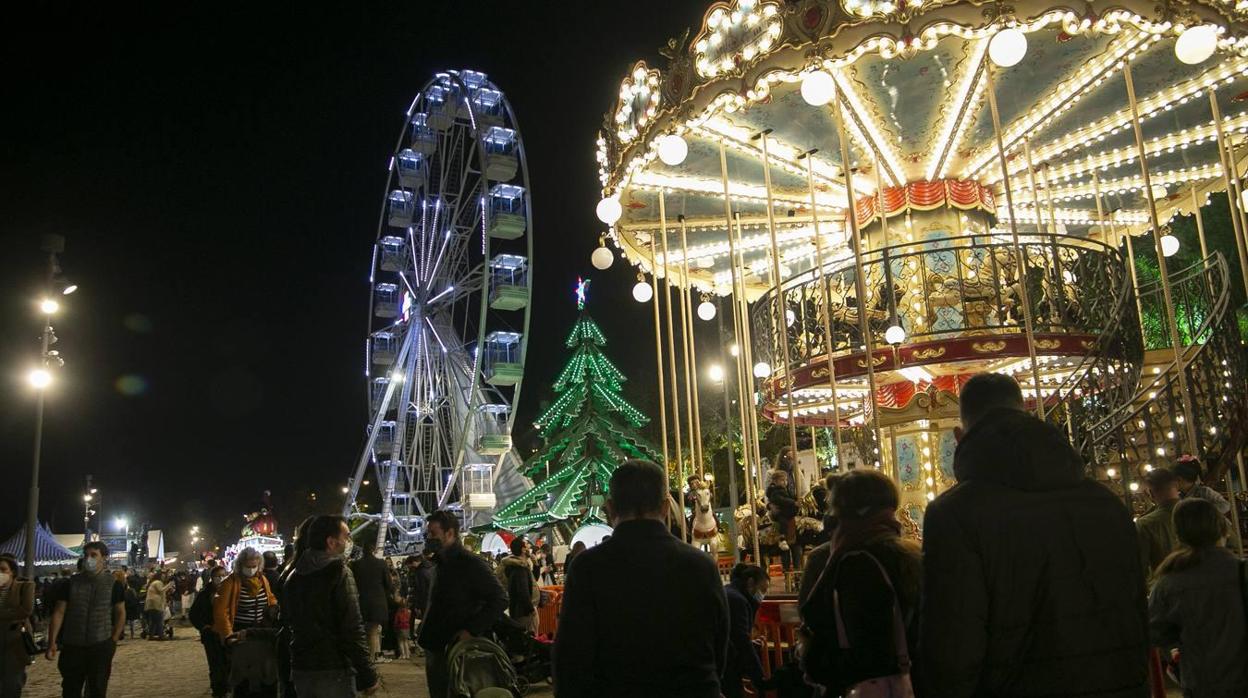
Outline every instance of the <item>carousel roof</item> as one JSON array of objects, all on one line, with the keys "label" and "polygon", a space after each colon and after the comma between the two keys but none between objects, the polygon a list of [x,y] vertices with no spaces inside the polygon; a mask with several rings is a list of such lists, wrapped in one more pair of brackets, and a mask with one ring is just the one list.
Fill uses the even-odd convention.
[{"label": "carousel roof", "polygon": [[[1130,65],[1154,197],[1163,221],[1224,187],[1209,93],[1215,94],[1226,136],[1248,132],[1248,2],[1202,0],[1172,7],[1134,0],[1086,3],[1082,8],[1041,0],[1005,4],[874,0],[779,2],[739,0],[711,5],[696,36],[670,40],[662,70],[639,61],[627,75],[597,143],[603,194],[618,197],[623,214],[608,236],[633,263],[648,271],[656,264],[688,265],[691,285],[721,295],[731,291],[725,188],[741,224],[741,266],[752,297],[771,287],[768,175],[783,279],[813,266],[816,222],[826,263],[848,259],[846,168],[857,198],[910,183],[975,181],[995,193],[998,221],[1008,220],[1001,163],[987,95],[991,88],[997,102],[1015,216],[1020,232],[1036,231],[1038,213],[1047,230],[1106,239],[1151,229],[1148,202],[1137,154],[1124,66]],[[832,105],[814,106],[803,96],[804,78],[821,71],[830,75],[845,121],[850,162],[843,162]],[[1026,53],[1016,65],[1000,68],[990,55],[993,37],[1008,27],[1025,35]],[[1175,46],[1185,29],[1199,26],[1216,52],[1193,65],[1178,59]],[[679,142],[662,158],[660,145],[679,134],[688,152],[681,160]],[[657,233],[667,224],[667,254]],[[1178,51],[1191,60],[1190,45]],[[1188,33],[1185,44],[1203,38]]]}]

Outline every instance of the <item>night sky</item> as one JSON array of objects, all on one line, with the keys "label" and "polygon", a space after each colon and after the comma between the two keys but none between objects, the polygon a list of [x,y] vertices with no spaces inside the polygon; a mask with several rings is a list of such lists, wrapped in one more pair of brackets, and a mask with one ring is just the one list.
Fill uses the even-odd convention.
[{"label": "night sky", "polygon": [[649,309],[630,300],[631,273],[623,263],[596,273],[587,261],[601,227],[593,213],[599,195],[593,144],[596,132],[633,60],[663,65],[657,48],[702,18],[703,2],[638,1],[629,3],[457,2],[360,3],[361,7],[291,11],[250,7],[142,15],[120,4],[48,15],[9,25],[0,44],[5,106],[0,144],[0,418],[0,537],[15,531],[25,516],[35,400],[24,379],[38,351],[41,234],[58,233],[68,238],[61,266],[80,289],[54,323],[66,364],[48,398],[40,514],[58,532],[81,532],[83,478],[90,472],[101,492],[103,520],[125,515],[170,530],[169,549],[186,549],[185,529],[194,522],[213,532],[236,530],[263,489],[273,489],[279,518],[298,488],[335,498],[359,456],[367,415],[362,367],[369,294],[368,267],[390,154],[412,96],[438,69],[471,68],[485,72],[507,94],[517,114],[529,161],[536,231],[534,312],[525,387],[515,435],[520,443],[532,442],[531,422],[565,356],[561,341],[576,313],[571,293],[577,275],[593,278],[589,306],[609,337],[608,353],[634,380],[625,394],[653,416],[653,353]]}]

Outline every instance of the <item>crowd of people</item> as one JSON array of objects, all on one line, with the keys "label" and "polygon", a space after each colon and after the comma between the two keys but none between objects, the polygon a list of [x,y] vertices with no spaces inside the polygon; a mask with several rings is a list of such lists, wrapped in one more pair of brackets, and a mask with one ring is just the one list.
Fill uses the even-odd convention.
[{"label": "crowd of people", "polygon": [[[763,566],[736,563],[725,586],[714,558],[673,535],[667,472],[655,463],[630,459],[615,468],[604,509],[614,532],[595,547],[575,546],[562,562],[563,590],[553,649],[553,681],[557,698],[656,696],[730,698],[774,690],[779,697],[1147,696],[1151,672],[1170,671],[1190,698],[1248,697],[1248,622],[1243,563],[1228,547],[1230,503],[1201,481],[1199,462],[1191,459],[1150,471],[1144,481],[1155,508],[1135,521],[1120,498],[1091,478],[1063,432],[1027,413],[1019,386],[1008,377],[982,373],[962,388],[954,472],[958,483],[928,505],[921,544],[905,536],[897,517],[900,495],[893,481],[876,469],[855,469],[826,480],[828,542],[791,559],[805,563],[796,599],[802,621],[793,665],[765,671],[754,640],[755,619],[773,584]],[[212,696],[345,698],[379,691],[378,663],[422,656],[431,697],[464,695],[466,653],[488,656],[505,630],[533,638],[545,587],[558,570],[550,546],[512,539],[509,554],[496,560],[465,548],[457,513],[436,510],[425,519],[425,550],[393,565],[376,553],[373,536],[360,536],[359,556],[346,518],[320,515],[302,522],[283,559],[246,548],[228,569],[211,560],[200,575],[153,570],[148,576],[107,569],[108,549],[99,541],[85,545],[78,572],[41,590],[48,609],[47,658],[57,660],[65,696],[105,696],[115,646],[139,620],[149,642],[171,637],[173,618],[183,615],[200,634]],[[30,620],[38,608],[36,585],[19,578],[16,560],[0,555],[0,697],[20,696],[33,643]],[[782,525],[788,515],[786,482],[775,477],[769,494]]]}]

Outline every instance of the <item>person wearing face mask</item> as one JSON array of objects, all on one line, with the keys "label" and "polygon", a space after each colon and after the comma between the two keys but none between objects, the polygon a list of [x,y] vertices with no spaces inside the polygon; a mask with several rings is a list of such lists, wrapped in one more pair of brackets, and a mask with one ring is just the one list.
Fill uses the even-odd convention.
[{"label": "person wearing face mask", "polygon": [[228,656],[222,639],[212,630],[213,614],[213,602],[216,595],[226,577],[226,570],[222,567],[213,567],[208,581],[196,596],[188,612],[188,619],[199,632],[209,670],[210,688],[214,698],[221,698],[229,693],[229,669]]},{"label": "person wearing face mask", "polygon": [[0,696],[7,698],[19,698],[25,683],[27,665],[29,660],[22,634],[30,631],[30,618],[34,609],[34,583],[17,578],[18,563],[12,555],[4,554],[0,556]]},{"label": "person wearing face mask", "polygon": [[614,531],[610,539],[581,553],[567,574],[554,652],[555,698],[720,698],[720,678],[726,669],[729,618],[725,591],[714,559],[670,534],[665,522],[668,514],[667,475],[656,463],[629,459],[617,467],[610,480],[606,510]]},{"label": "person wearing face mask", "polygon": [[171,591],[165,580],[165,575],[160,571],[154,571],[146,586],[144,613],[147,630],[146,640],[157,641],[166,640],[164,617],[167,606],[168,595]]},{"label": "person wearing face mask", "polygon": [[758,610],[764,598],[769,585],[768,575],[760,566],[739,562],[731,571],[730,582],[725,589],[729,612],[728,658],[720,684],[724,698],[741,698],[745,696],[743,679],[748,677],[757,695],[771,688],[772,684],[763,678],[763,667],[751,639],[751,633]]},{"label": "person wearing face mask", "polygon": [[352,698],[359,692],[369,696],[379,689],[380,683],[368,645],[358,600],[358,593],[354,577],[345,561],[352,547],[350,530],[343,516],[319,516],[309,525],[307,534],[308,550],[298,554],[294,572],[285,583],[282,612],[290,633],[291,675],[298,695],[320,698]]},{"label": "person wearing face mask", "polygon": [[114,653],[125,627],[124,589],[107,570],[108,548],[103,542],[93,541],[83,545],[82,570],[70,577],[64,596],[56,601],[48,632],[48,646],[44,656],[49,660],[57,659],[62,679],[63,696],[84,696],[91,698],[102,698],[106,696]]},{"label": "person wearing face mask", "polygon": [[447,652],[456,642],[485,634],[500,620],[508,603],[508,597],[497,577],[483,559],[464,548],[459,538],[460,522],[454,513],[441,509],[426,517],[425,552],[433,556],[437,564],[427,609],[418,636],[418,644],[425,650],[427,680],[431,697],[441,698],[448,693]]}]

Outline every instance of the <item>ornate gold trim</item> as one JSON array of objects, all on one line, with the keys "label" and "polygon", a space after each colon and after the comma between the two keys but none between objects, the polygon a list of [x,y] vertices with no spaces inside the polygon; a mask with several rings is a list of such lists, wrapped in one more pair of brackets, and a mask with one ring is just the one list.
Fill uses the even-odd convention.
[{"label": "ornate gold trim", "polygon": [[1008,344],[1004,341],[986,341],[984,342],[975,342],[971,343],[971,348],[978,353],[997,353],[1005,349]]},{"label": "ornate gold trim", "polygon": [[929,347],[931,348],[926,348],[915,350],[912,355],[915,359],[926,360],[938,358],[944,355],[947,351],[945,347]]}]

